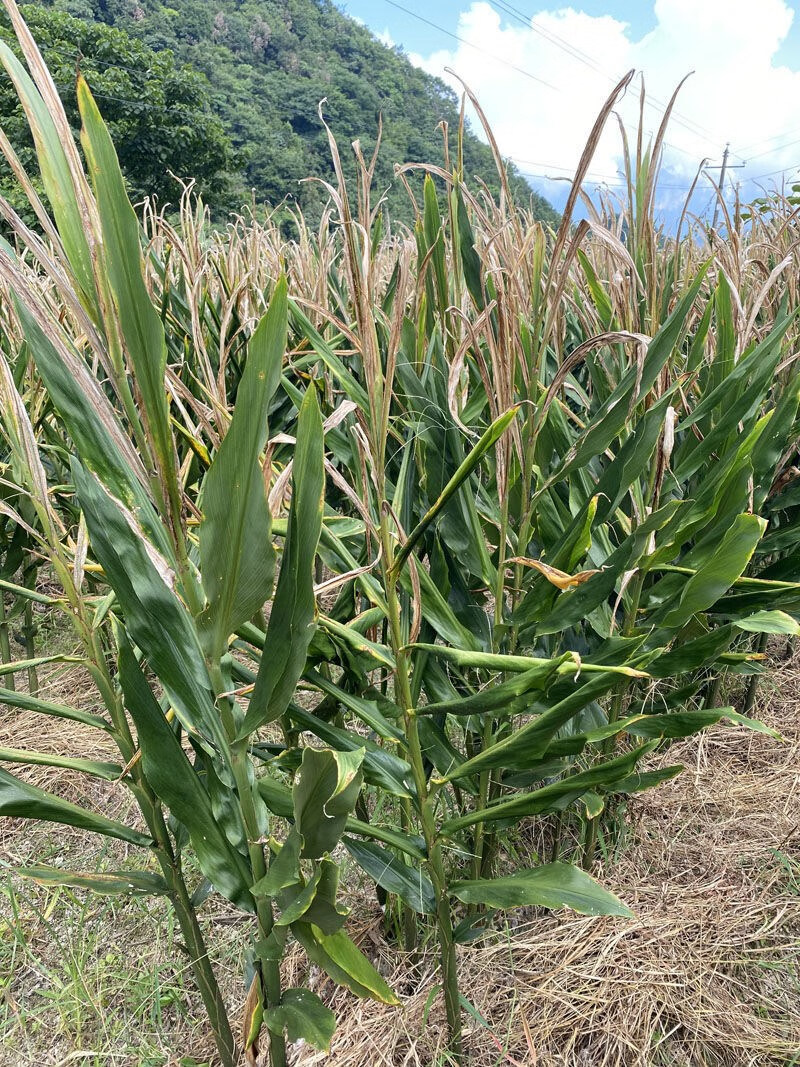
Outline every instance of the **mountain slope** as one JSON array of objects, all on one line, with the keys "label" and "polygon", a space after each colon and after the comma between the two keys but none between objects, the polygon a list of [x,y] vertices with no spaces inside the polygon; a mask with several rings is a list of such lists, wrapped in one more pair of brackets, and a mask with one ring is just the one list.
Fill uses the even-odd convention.
[{"label": "mountain slope", "polygon": [[[349,143],[358,137],[366,154],[373,148],[380,114],[383,120],[383,141],[376,171],[376,189],[388,189],[391,216],[409,221],[412,213],[402,183],[394,182],[393,167],[397,161],[442,161],[442,136],[436,127],[443,119],[450,128],[451,152],[455,152],[459,113],[457,97],[440,81],[414,67],[402,54],[383,45],[365,28],[342,14],[329,0],[43,0],[37,7],[52,7],[88,22],[104,23],[160,54],[169,49],[179,64],[187,64],[208,79],[209,105],[237,152],[227,164],[232,173],[226,196],[215,193],[217,207],[234,207],[253,196],[274,206],[294,198],[305,211],[316,214],[328,196],[318,183],[299,183],[309,176],[331,179],[330,156],[325,132],[318,116],[318,103],[325,97],[324,113],[340,143],[343,159],[350,161]],[[489,149],[469,132],[463,144],[464,171],[468,180],[479,176],[495,192],[498,180]],[[516,196],[527,203],[530,196],[538,216],[552,220],[556,216],[549,204],[531,191],[521,176],[513,172],[510,179]]]}]

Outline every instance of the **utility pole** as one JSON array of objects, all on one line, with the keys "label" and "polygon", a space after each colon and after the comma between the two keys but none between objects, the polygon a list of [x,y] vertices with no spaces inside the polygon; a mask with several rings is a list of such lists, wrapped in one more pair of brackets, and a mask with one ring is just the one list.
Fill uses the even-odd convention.
[{"label": "utility pole", "polygon": [[714,214],[712,222],[712,229],[716,229],[718,214],[720,203],[720,198],[724,196],[724,184],[726,172],[728,164],[729,152],[729,145],[727,142],[724,150],[719,183],[720,195],[716,200]]},{"label": "utility pole", "polygon": [[746,163],[736,164],[728,164],[729,157],[730,145],[726,142],[721,167],[713,166],[707,166],[703,168],[706,171],[720,169],[719,190],[719,195],[717,198],[712,223],[712,229],[716,229],[721,197],[724,197],[724,185],[726,173],[728,169],[739,168],[746,166]]}]

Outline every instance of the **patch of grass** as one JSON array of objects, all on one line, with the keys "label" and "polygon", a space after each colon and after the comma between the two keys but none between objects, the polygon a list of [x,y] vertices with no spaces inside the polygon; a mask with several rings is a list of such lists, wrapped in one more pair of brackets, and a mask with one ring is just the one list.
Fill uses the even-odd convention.
[{"label": "patch of grass", "polygon": [[775,865],[781,873],[781,881],[784,892],[800,896],[800,861],[780,849],[771,849],[770,852],[775,861]]},{"label": "patch of grass", "polygon": [[[189,965],[171,909],[162,901],[133,897],[119,901],[59,888],[50,891],[9,875],[1,888],[0,909],[0,1046],[9,1064],[60,1063],[80,1052],[80,1063],[160,1067],[178,1062],[187,1065],[209,1062],[205,1021],[189,970]],[[175,1052],[187,1053],[181,1061],[174,1060]],[[49,1059],[42,1059],[43,1049],[48,1049]]]}]

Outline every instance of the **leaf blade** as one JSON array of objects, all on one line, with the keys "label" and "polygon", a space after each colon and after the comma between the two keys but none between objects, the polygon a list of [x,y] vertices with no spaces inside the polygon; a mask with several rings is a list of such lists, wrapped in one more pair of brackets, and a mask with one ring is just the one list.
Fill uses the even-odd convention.
[{"label": "leaf blade", "polygon": [[305,667],[308,649],[316,626],[316,603],[314,591],[314,564],[322,526],[324,496],[323,425],[314,389],[310,386],[302,403],[298,422],[297,443],[293,466],[293,491],[281,568],[254,690],[239,734],[243,738],[259,727],[280,717],[286,710]]},{"label": "leaf blade", "polygon": [[0,767],[0,815],[34,819],[68,825],[98,833],[104,836],[116,838],[141,847],[149,847],[154,843],[149,836],[115,821],[71,803],[20,780]]},{"label": "leaf blade", "polygon": [[204,479],[201,502],[203,517],[199,530],[201,569],[208,605],[202,621],[210,629],[213,654],[218,657],[225,650],[230,633],[254,616],[271,594],[274,572],[274,552],[271,541],[271,518],[259,458],[267,439],[267,411],[280,379],[280,370],[287,340],[287,290],[285,278],[279,279],[269,307],[251,337],[231,423]]},{"label": "leaf blade", "polygon": [[505,877],[454,882],[451,886],[451,893],[464,903],[481,904],[500,909],[528,906],[538,906],[554,909],[568,907],[580,914],[595,915],[611,915],[633,918],[633,912],[587,873],[570,864],[555,862]]}]

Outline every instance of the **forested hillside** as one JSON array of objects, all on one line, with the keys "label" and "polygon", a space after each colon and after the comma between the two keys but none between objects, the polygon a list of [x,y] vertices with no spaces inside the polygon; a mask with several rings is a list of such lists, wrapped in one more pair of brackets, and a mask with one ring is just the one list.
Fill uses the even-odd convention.
[{"label": "forested hillside", "polygon": [[[391,216],[408,221],[413,216],[405,189],[392,179],[395,162],[442,160],[441,120],[449,124],[452,153],[456,152],[459,101],[445,84],[414,67],[400,52],[386,47],[327,0],[84,0],[43,0],[22,8],[69,107],[76,111],[73,86],[78,67],[86,76],[110,125],[134,197],[153,193],[173,201],[179,189],[169,173],[194,178],[219,215],[250,200],[275,206],[294,201],[313,218],[328,197],[323,187],[307,177],[331,178],[330,153],[317,108],[323,97],[325,116],[343,147],[358,137],[366,153],[373,148],[380,115],[383,120],[383,141],[376,171],[376,189],[387,189]],[[462,144],[466,180],[483,179],[494,192],[498,181],[489,149],[470,132]],[[0,88],[0,117],[13,142],[17,133],[24,148],[24,124],[9,85]],[[515,171],[510,177],[516,195],[524,202],[531,198],[539,217],[554,218],[553,210]]]}]

